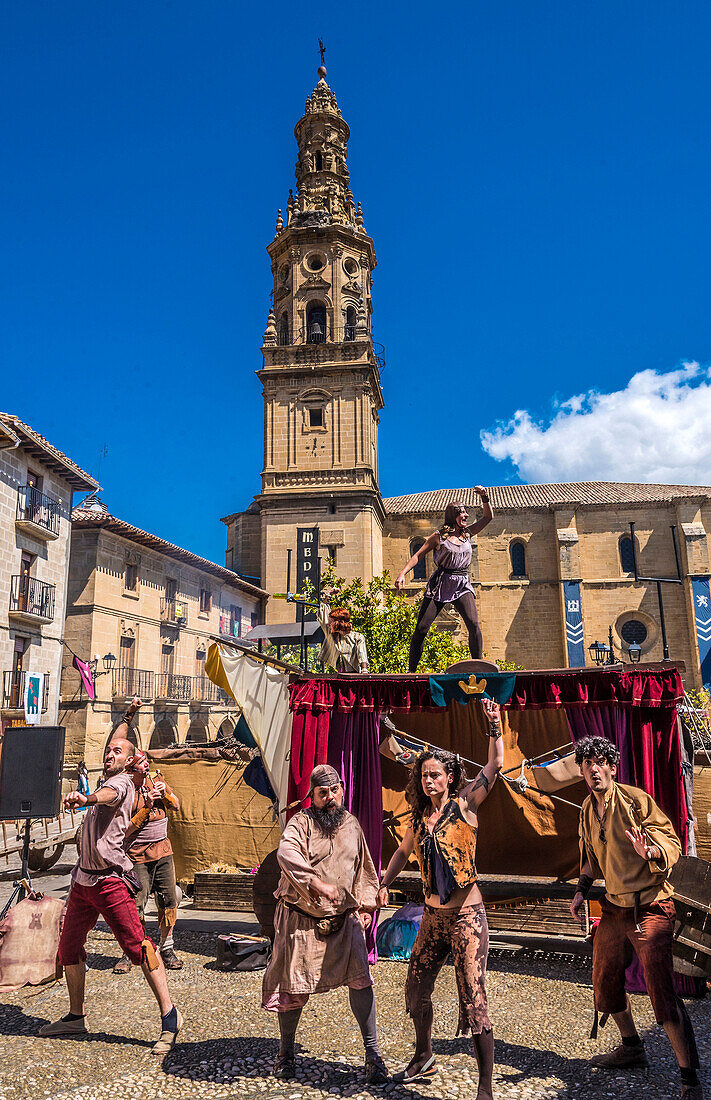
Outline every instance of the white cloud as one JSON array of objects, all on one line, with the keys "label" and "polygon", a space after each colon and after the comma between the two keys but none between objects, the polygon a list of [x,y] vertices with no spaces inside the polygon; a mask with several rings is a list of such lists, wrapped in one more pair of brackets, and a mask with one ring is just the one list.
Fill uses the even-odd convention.
[{"label": "white cloud", "polygon": [[711,369],[696,362],[684,362],[678,369],[664,373],[648,370],[634,374],[625,389],[610,393],[591,390],[556,405],[548,423],[535,421],[527,410],[517,410],[511,419],[481,432],[482,448],[495,460],[511,460],[525,482],[624,481],[711,485]]}]

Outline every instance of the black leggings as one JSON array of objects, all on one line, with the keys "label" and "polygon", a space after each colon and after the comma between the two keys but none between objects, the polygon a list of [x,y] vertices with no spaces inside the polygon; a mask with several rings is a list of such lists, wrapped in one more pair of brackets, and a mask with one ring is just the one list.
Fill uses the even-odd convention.
[{"label": "black leggings", "polygon": [[[426,596],[422,602],[417,623],[412,636],[409,653],[409,672],[415,672],[419,664],[427,635],[435,619],[445,604]],[[475,598],[472,592],[466,592],[459,598],[452,602],[467,626],[470,653],[473,659],[481,659],[483,648],[482,634],[479,624]]]}]

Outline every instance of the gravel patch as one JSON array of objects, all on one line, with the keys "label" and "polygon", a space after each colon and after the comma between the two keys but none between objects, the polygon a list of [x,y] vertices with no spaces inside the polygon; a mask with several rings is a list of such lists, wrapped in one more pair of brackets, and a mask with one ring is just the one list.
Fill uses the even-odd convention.
[{"label": "gravel patch", "polygon": [[[171,1100],[175,1098],[306,1100],[328,1097],[351,1097],[361,1100],[380,1095],[393,1100],[473,1100],[478,1075],[468,1039],[456,1039],[457,999],[452,967],[445,967],[435,991],[434,1043],[440,1072],[432,1079],[405,1087],[392,1084],[371,1091],[365,1086],[361,1040],[344,989],[312,998],[304,1011],[297,1038],[297,1079],[283,1083],[270,1076],[279,1033],[275,1017],[260,1010],[261,973],[224,973],[214,966],[215,936],[177,931],[177,948],[186,966],[169,976],[174,998],[187,1021],[174,1051],[162,1060],[149,1054],[160,1027],[156,1007],[138,969],[121,978],[110,971],[120,952],[111,934],[95,930],[90,939],[87,1002],[91,1040],[43,1040],[35,1036],[40,1025],[67,1012],[66,990],[63,983],[50,988],[4,995],[0,1010],[0,1099],[5,1100]],[[589,958],[525,951],[494,950],[491,954],[488,987],[496,1038],[495,1094],[497,1098],[595,1100],[631,1096],[660,1100],[680,1096],[679,1080],[673,1056],[662,1029],[656,1026],[647,997],[632,997],[637,1024],[645,1039],[651,1068],[614,1073],[588,1069],[588,1058],[617,1044],[616,1031],[610,1023],[596,1042],[588,1039],[593,1014]],[[412,1022],[405,1016],[403,993],[406,963],[383,961],[374,970],[382,1053],[391,1073],[403,1068],[412,1054]],[[711,1050],[709,1001],[686,1002],[696,1030],[702,1065],[707,1067]],[[701,1077],[711,1098],[711,1074],[704,1068]]]}]

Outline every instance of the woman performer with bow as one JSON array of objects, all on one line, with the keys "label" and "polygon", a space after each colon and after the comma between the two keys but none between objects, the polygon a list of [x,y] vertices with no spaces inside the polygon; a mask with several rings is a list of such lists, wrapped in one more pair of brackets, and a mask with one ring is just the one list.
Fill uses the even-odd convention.
[{"label": "woman performer with bow", "polygon": [[409,672],[416,672],[427,635],[435,619],[445,604],[452,603],[466,623],[471,656],[475,659],[482,658],[482,636],[477,614],[474,591],[469,576],[472,554],[471,537],[485,528],[493,517],[489,496],[483,486],[474,486],[483,504],[483,516],[470,525],[467,506],[460,502],[450,503],[445,509],[443,525],[431,535],[407,563],[395,581],[396,590],[404,588],[406,575],[428,552],[432,551],[436,568],[428,582],[411,642],[409,656]]}]

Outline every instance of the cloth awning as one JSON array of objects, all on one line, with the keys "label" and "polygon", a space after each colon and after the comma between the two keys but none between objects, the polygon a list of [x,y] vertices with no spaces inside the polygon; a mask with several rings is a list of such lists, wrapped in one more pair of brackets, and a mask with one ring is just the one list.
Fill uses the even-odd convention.
[{"label": "cloth awning", "polygon": [[[274,643],[298,643],[301,636],[301,623],[291,623],[279,624],[273,623],[265,624],[255,627],[246,634],[242,640],[247,643],[263,640],[268,640]],[[319,641],[323,639],[323,635],[320,625],[317,621],[306,621],[304,625],[304,636],[311,641]]]}]

